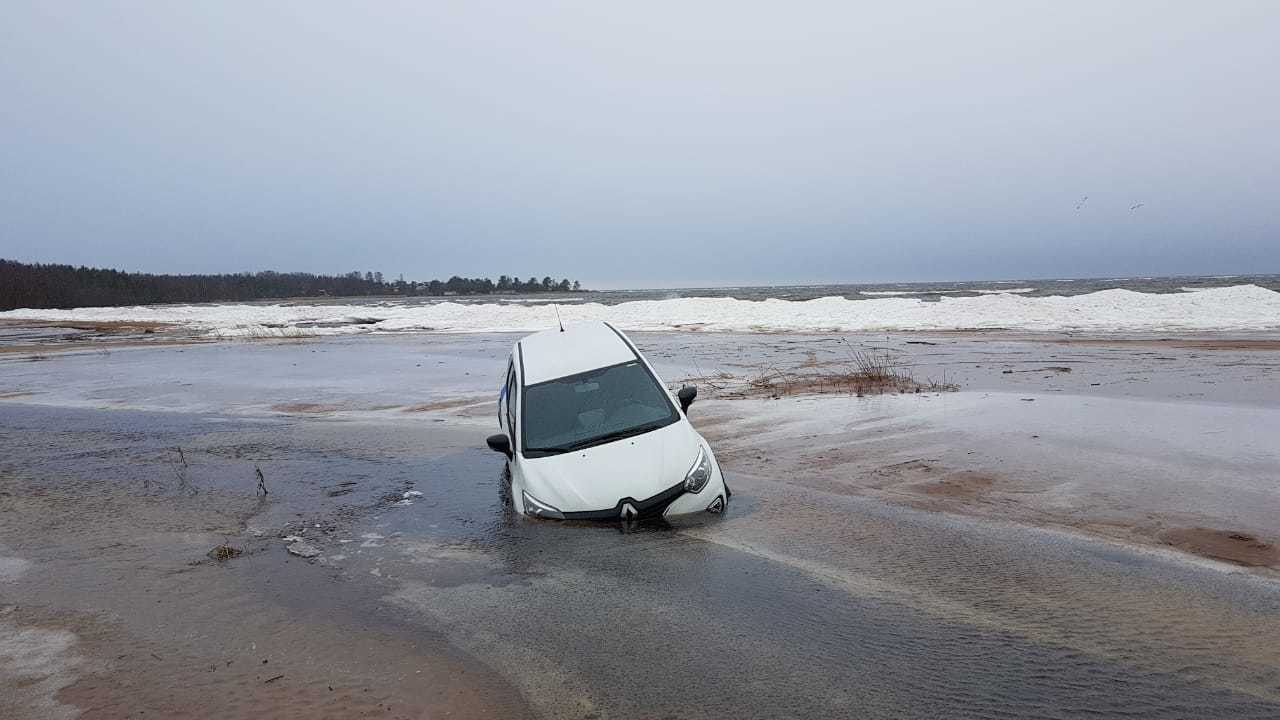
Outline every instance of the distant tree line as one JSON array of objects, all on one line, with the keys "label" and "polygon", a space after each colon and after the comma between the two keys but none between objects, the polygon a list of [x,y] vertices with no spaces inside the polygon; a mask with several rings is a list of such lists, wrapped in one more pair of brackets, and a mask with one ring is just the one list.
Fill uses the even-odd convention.
[{"label": "distant tree line", "polygon": [[334,296],[374,296],[467,295],[501,293],[570,292],[582,291],[578,281],[529,278],[526,282],[503,274],[496,282],[488,278],[466,278],[454,276],[445,281],[433,280],[421,282],[403,280],[384,281],[382,273],[354,271],[340,276],[265,271],[254,273],[183,275],[162,275],[53,264],[29,264],[0,259],[0,310],[23,308],[63,308],[144,304],[243,301],[297,297]]}]

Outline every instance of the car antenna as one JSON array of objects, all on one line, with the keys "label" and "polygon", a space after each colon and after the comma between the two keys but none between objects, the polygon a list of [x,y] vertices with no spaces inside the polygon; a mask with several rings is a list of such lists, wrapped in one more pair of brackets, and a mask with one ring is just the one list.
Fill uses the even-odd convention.
[{"label": "car antenna", "polygon": [[560,332],[564,332],[565,330],[558,308],[558,305],[553,304],[553,308],[556,314]]}]

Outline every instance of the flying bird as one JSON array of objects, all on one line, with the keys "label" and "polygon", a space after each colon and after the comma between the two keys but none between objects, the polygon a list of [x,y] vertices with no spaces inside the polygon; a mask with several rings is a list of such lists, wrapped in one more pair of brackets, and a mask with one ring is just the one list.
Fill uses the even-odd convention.
[{"label": "flying bird", "polygon": [[1139,204],[1132,205],[1129,209],[1131,212],[1134,211],[1143,207],[1145,203],[1137,203]]},{"label": "flying bird", "polygon": [[1089,196],[1083,196],[1075,207],[1076,211],[1079,211],[1084,205],[1087,201]]}]

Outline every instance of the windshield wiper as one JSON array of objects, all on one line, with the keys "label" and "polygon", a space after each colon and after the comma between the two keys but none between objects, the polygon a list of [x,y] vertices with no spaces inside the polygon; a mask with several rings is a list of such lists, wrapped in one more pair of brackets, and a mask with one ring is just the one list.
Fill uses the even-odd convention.
[{"label": "windshield wiper", "polygon": [[602,435],[561,446],[541,447],[526,447],[524,451],[551,454],[560,454],[642,434],[664,426],[665,419],[625,429],[613,431]]},{"label": "windshield wiper", "polygon": [[525,453],[532,452],[550,454],[560,454],[572,451],[576,446],[554,446],[552,447],[528,447],[524,448]]},{"label": "windshield wiper", "polygon": [[665,419],[624,429],[613,431],[593,438],[572,443],[568,447],[572,450],[597,445],[642,434],[661,427],[665,424]]}]

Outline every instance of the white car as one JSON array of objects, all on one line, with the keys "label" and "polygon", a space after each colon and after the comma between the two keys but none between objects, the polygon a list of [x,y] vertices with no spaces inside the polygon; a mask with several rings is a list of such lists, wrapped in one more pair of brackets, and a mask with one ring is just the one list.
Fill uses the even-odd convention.
[{"label": "white car", "polygon": [[499,424],[503,432],[487,438],[488,446],[508,457],[512,500],[517,512],[536,518],[615,520],[628,521],[725,510],[730,494],[709,445],[687,420],[686,412],[696,396],[696,388],[684,387],[674,398],[629,339],[607,322],[592,322],[538,333],[522,338],[513,349],[498,404]]}]

